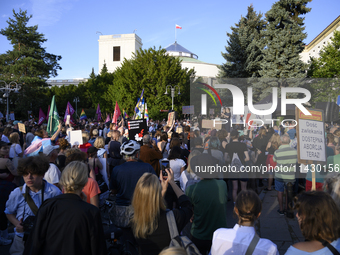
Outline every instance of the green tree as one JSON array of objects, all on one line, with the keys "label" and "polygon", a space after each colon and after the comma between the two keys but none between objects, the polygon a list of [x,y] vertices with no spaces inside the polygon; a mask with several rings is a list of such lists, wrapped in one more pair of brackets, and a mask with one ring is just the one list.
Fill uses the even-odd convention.
[{"label": "green tree", "polygon": [[26,11],[21,10],[17,13],[13,10],[14,18],[11,18],[7,21],[8,27],[0,30],[0,34],[7,37],[7,38],[13,46],[13,50],[9,50],[5,53],[0,55],[0,79],[4,80],[8,82],[14,81],[22,85],[20,92],[17,96],[12,96],[12,100],[16,101],[16,111],[22,113],[26,117],[26,111],[30,109],[34,111],[38,111],[40,106],[44,99],[40,98],[41,94],[39,90],[42,86],[46,86],[46,81],[48,78],[57,76],[57,71],[62,69],[61,68],[58,62],[61,58],[60,56],[48,53],[42,44],[48,40],[44,38],[44,34],[38,32],[38,26],[29,26],[27,25],[32,16],[33,15],[28,16]]},{"label": "green tree", "polygon": [[108,92],[105,96],[106,101],[110,102],[113,110],[117,100],[120,109],[124,108],[129,116],[133,115],[137,100],[144,88],[144,95],[148,108],[150,118],[157,118],[164,117],[160,112],[161,109],[171,109],[171,97],[168,95],[164,95],[167,85],[179,85],[181,94],[177,96],[177,89],[174,99],[174,109],[180,113],[183,105],[189,105],[190,101],[190,81],[194,74],[194,69],[182,69],[179,58],[167,55],[165,49],[148,48],[150,49],[140,50],[136,52],[131,60],[124,60],[122,66],[115,71],[114,83],[108,87]]},{"label": "green tree", "polygon": [[257,14],[252,5],[248,7],[247,14],[245,17],[241,17],[239,23],[235,24],[235,27],[231,27],[232,33],[226,33],[229,38],[227,42],[228,46],[225,47],[227,53],[222,53],[222,55],[225,59],[226,63],[220,66],[220,72],[219,76],[222,78],[238,78],[259,77],[260,62],[262,59],[261,45],[257,42],[261,39],[261,32],[265,26],[265,22],[262,17],[261,13]]},{"label": "green tree", "polygon": [[319,58],[311,58],[310,62],[310,66],[308,72],[308,76],[314,78],[328,78],[326,79],[318,79],[314,80],[311,86],[312,90],[312,102],[326,102],[330,99],[335,99],[340,93],[340,83],[339,79],[340,75],[340,31],[334,31],[334,33],[330,43],[325,46],[321,49]]},{"label": "green tree", "polygon": [[[305,6],[312,0],[279,0],[273,4],[271,9],[265,14],[267,23],[266,29],[262,30],[263,40],[259,41],[260,47],[264,46],[262,51],[263,55],[263,59],[261,62],[261,69],[259,73],[261,77],[266,78],[266,82],[260,82],[253,85],[255,91],[255,95],[260,99],[264,98],[270,93],[272,87],[279,87],[279,88],[287,86],[296,87],[301,87],[302,85],[299,80],[304,78],[306,75],[305,70],[307,69],[307,65],[302,62],[299,54],[303,51],[304,47],[303,40],[308,36],[304,32],[304,18],[300,16],[307,13],[311,10]],[[290,81],[286,83],[285,78],[297,78],[296,82]],[[276,78],[281,79],[277,82],[273,79],[267,79],[268,78]]]}]

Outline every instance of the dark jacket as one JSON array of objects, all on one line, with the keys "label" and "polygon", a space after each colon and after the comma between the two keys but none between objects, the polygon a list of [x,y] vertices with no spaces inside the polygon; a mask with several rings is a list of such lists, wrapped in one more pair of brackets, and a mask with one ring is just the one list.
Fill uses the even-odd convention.
[{"label": "dark jacket", "polygon": [[45,254],[51,255],[56,254],[71,255],[75,254],[90,255],[96,255],[107,254],[106,243],[104,237],[103,227],[101,219],[100,210],[96,207],[83,201],[77,194],[63,194],[56,197],[44,201],[37,214],[32,232],[27,241],[26,240],[24,255],[30,254],[34,255]]},{"label": "dark jacket", "polygon": [[157,146],[146,145],[142,145],[140,149],[140,158],[143,162],[151,164],[155,171],[157,176],[159,176],[160,172],[160,165],[159,160],[163,158],[163,156]]}]

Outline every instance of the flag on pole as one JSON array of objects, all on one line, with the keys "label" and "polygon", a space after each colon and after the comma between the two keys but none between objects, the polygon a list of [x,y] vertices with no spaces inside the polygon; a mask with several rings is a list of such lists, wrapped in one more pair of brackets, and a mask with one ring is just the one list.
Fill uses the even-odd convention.
[{"label": "flag on pole", "polygon": [[135,119],[140,119],[143,117],[141,116],[143,111],[142,110],[142,106],[144,98],[143,99],[144,90],[144,88],[141,94],[141,96],[138,100],[137,104],[135,108]]},{"label": "flag on pole", "polygon": [[130,118],[129,117],[126,112],[124,108],[123,110],[123,115],[124,119]]},{"label": "flag on pole", "polygon": [[38,125],[41,125],[42,124],[45,119],[46,121],[46,116],[40,107],[39,112],[39,118]]},{"label": "flag on pole", "polygon": [[51,136],[58,130],[59,120],[59,116],[56,105],[55,101],[55,97],[54,95],[51,102],[51,106],[48,118],[47,133]]},{"label": "flag on pole", "polygon": [[98,104],[96,113],[97,115],[97,120],[98,122],[101,121],[101,112],[100,107],[98,102]]},{"label": "flag on pole", "polygon": [[113,123],[117,124],[118,118],[121,114],[121,112],[118,105],[117,100],[116,102],[115,109],[113,119],[112,118],[112,123]]},{"label": "flag on pole", "polygon": [[80,115],[80,120],[87,119],[87,117],[83,108],[82,111]]},{"label": "flag on pole", "polygon": [[108,122],[110,122],[110,117],[108,113],[107,116],[105,123]]},{"label": "flag on pole", "polygon": [[72,115],[73,115],[75,111],[71,104],[68,101],[67,106],[64,117],[64,121],[65,123],[67,119],[67,115],[70,115],[70,121],[73,125],[74,123],[74,121]]},{"label": "flag on pole", "polygon": [[147,108],[147,104],[145,102],[145,110],[144,119],[147,119],[147,124],[149,121],[149,117]]},{"label": "flag on pole", "polygon": [[182,29],[182,27],[176,24],[176,29]]}]

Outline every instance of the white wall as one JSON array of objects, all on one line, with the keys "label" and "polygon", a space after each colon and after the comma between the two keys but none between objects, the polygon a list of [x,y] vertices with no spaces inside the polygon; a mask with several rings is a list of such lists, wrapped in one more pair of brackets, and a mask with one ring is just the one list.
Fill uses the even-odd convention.
[{"label": "white wall", "polygon": [[[131,59],[132,55],[138,51],[142,46],[142,40],[135,34],[119,34],[115,35],[106,35],[100,36],[99,41],[98,39],[99,45],[99,73],[102,68],[105,60],[109,72],[114,72],[117,67],[121,66],[122,62],[123,62],[124,58]],[[117,47],[115,46],[120,46],[120,61],[113,61],[113,47]]]},{"label": "white wall", "polygon": [[187,68],[189,69],[194,68],[194,69],[196,72],[196,77],[200,76],[205,77],[216,77],[218,74],[219,70],[216,64],[201,63],[189,62],[182,61],[182,68]]}]

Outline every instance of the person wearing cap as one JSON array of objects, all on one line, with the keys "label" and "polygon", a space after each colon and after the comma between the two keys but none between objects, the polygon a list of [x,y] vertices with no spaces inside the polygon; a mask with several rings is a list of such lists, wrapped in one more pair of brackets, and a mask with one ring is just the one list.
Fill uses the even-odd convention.
[{"label": "person wearing cap", "polygon": [[59,169],[56,165],[55,162],[58,156],[58,151],[59,145],[54,146],[50,145],[46,145],[43,150],[43,154],[47,156],[49,159],[49,164],[50,166],[47,172],[45,173],[44,178],[46,181],[59,187],[58,184],[60,179],[61,173]]}]

